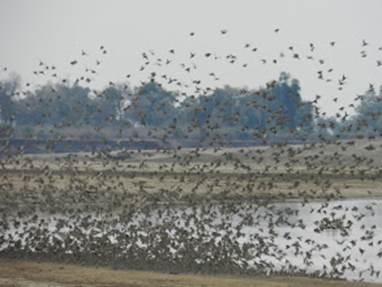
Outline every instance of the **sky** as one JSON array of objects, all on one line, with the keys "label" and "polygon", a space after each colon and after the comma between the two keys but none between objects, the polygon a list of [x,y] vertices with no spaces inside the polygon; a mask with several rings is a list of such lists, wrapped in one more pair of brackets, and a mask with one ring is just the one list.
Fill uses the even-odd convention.
[{"label": "sky", "polygon": [[[32,83],[32,88],[56,79],[51,75],[57,73],[59,79],[67,78],[73,81],[82,75],[91,78],[90,88],[101,88],[111,82],[125,82],[132,86],[136,86],[146,79],[151,72],[175,78],[192,87],[192,80],[201,80],[203,86],[220,87],[227,85],[238,87],[257,88],[278,77],[283,70],[300,81],[302,98],[311,101],[318,95],[322,96],[320,107],[329,114],[335,114],[339,106],[351,104],[356,96],[365,92],[371,83],[378,87],[382,84],[382,67],[377,67],[377,61],[382,60],[382,38],[380,32],[382,25],[382,0],[268,0],[264,1],[256,0],[195,0],[191,1],[177,0],[64,0],[0,0],[0,79],[5,79],[16,72],[20,76],[23,84]],[[167,88],[193,94],[193,89],[170,84]],[[148,55],[150,64],[141,72],[140,68],[145,61],[142,57],[143,51]],[[55,66],[56,70],[44,70],[45,75],[36,75],[32,72],[41,70],[46,66]],[[234,55],[238,58],[235,64],[229,64],[226,55]],[[338,81],[346,76],[342,90],[338,90]],[[318,79],[318,71],[322,71],[324,80]],[[310,51],[310,43],[314,44],[314,51]],[[158,65],[158,57],[162,59],[162,66]],[[73,66],[69,63],[75,60],[79,63]],[[220,79],[216,80],[209,73],[213,73]],[[211,53],[211,57],[205,58],[205,53]],[[300,60],[293,57],[295,53],[299,55]],[[196,53],[191,60],[190,53]],[[190,73],[184,70],[190,66]],[[225,35],[220,30],[228,30]],[[334,47],[329,43],[335,41]],[[167,59],[172,62],[164,64]],[[103,53],[102,45],[107,52]],[[293,45],[293,51],[288,48]]]}]

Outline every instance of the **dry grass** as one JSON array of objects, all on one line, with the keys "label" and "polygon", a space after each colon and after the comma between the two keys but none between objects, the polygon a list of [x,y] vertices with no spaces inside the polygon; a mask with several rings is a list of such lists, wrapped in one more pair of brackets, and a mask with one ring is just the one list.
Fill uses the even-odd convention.
[{"label": "dry grass", "polygon": [[0,286],[25,287],[45,287],[49,286],[60,287],[66,286],[77,287],[83,286],[134,287],[189,287],[193,286],[214,287],[245,287],[253,286],[276,287],[330,286],[335,287],[360,286],[382,286],[381,284],[358,283],[352,283],[344,281],[320,279],[301,277],[274,277],[222,276],[224,275],[216,276],[181,274],[176,275],[152,272],[135,271],[115,270],[107,268],[82,267],[82,266],[47,263],[40,263],[27,261],[5,260],[0,260]]},{"label": "dry grass", "polygon": [[[197,175],[188,174],[166,173],[159,174],[143,173],[136,174],[132,173],[117,174],[109,173],[102,175],[96,173],[92,174],[77,173],[73,174],[67,173],[45,175],[43,172],[25,172],[8,171],[0,173],[0,189],[12,190],[16,192],[50,190],[62,191],[77,190],[92,192],[126,192],[130,194],[138,194],[143,190],[149,194],[162,193],[176,194],[180,199],[186,195],[209,196],[213,197],[221,195],[228,198],[243,197],[261,197],[283,195],[289,198],[302,197],[306,195],[321,197],[339,190],[344,197],[355,197],[382,196],[382,179],[372,180],[347,177],[337,177],[321,176],[320,181],[316,183],[311,179],[303,180],[304,175],[294,175],[284,179],[277,176],[265,175],[253,177],[239,174],[221,175],[211,174],[204,178]],[[330,182],[330,186],[326,185],[324,181],[327,177]],[[298,187],[294,187],[294,181],[300,181]]]},{"label": "dry grass", "polygon": [[[216,150],[211,149],[199,150],[199,156],[191,158],[194,150],[186,149],[175,152],[177,157],[172,153],[149,150],[140,152],[114,152],[116,159],[103,159],[82,153],[70,158],[60,155],[37,155],[20,157],[13,160],[0,162],[0,190],[28,191],[45,190],[67,191],[73,189],[91,192],[125,192],[135,194],[142,192],[161,194],[165,192],[176,195],[181,198],[188,195],[196,196],[249,197],[259,197],[281,195],[291,198],[302,197],[308,192],[310,196],[321,197],[339,190],[346,197],[382,196],[382,178],[377,175],[375,180],[369,176],[382,171],[381,141],[377,140],[371,143],[366,141],[359,141],[353,146],[333,144],[306,149],[297,145],[281,149],[277,147],[235,148]],[[353,158],[354,154],[367,159],[359,163]],[[248,166],[250,170],[238,166],[236,159]],[[366,149],[372,143],[376,149],[370,150]],[[307,167],[306,158],[314,167]],[[298,186],[293,186],[296,181],[300,182]],[[225,158],[228,152],[232,158]],[[288,155],[287,149],[294,151]],[[324,167],[324,171],[320,173],[320,167]],[[372,164],[368,160],[373,160]]]}]

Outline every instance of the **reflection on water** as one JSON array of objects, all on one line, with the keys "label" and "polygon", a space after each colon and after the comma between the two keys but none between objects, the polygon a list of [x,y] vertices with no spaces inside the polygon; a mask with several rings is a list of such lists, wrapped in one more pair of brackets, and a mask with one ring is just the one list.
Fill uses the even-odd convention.
[{"label": "reflection on water", "polygon": [[326,202],[284,202],[261,205],[250,203],[219,205],[203,205],[191,207],[161,208],[142,210],[128,216],[124,213],[67,215],[43,213],[22,218],[8,216],[0,227],[1,234],[0,248],[3,252],[12,250],[39,252],[45,250],[58,252],[63,249],[68,254],[112,247],[120,253],[124,253],[127,261],[134,250],[141,250],[148,261],[159,256],[182,263],[187,255],[198,263],[215,262],[225,256],[242,268],[247,269],[255,268],[268,273],[272,271],[313,273],[319,275],[345,278],[349,279],[382,282],[379,276],[382,268],[382,200],[374,199],[355,199]]}]

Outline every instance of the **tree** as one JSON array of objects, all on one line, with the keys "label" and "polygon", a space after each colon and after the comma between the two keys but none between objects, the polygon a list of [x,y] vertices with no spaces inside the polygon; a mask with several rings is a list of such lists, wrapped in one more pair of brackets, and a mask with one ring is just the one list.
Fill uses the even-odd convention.
[{"label": "tree", "polygon": [[149,82],[138,88],[135,93],[130,94],[128,97],[128,106],[125,108],[127,117],[140,124],[152,127],[163,127],[171,123],[174,118],[176,118],[177,111],[174,105],[176,101],[176,95],[163,89],[160,85],[155,82]]},{"label": "tree", "polygon": [[85,123],[88,123],[90,119],[90,115],[94,110],[93,104],[89,97],[89,89],[76,85],[71,86],[61,84],[55,85],[49,84],[41,87],[33,94],[19,100],[17,104],[18,108],[17,110],[16,121],[18,124],[47,125],[74,126],[80,126]]},{"label": "tree", "polygon": [[359,97],[360,101],[361,100],[356,109],[357,114],[353,120],[356,126],[360,127],[364,130],[375,133],[382,133],[382,93],[381,89],[378,96],[375,90],[371,87],[364,95]]},{"label": "tree", "polygon": [[18,75],[13,75],[10,79],[0,82],[0,120],[5,124],[9,125],[13,124],[15,118],[16,108],[15,99],[17,91],[20,86],[20,79]]},{"label": "tree", "polygon": [[96,109],[92,115],[92,119],[96,125],[113,124],[117,123],[122,117],[124,112],[123,109],[125,97],[122,87],[116,86],[111,86],[106,88],[98,95],[93,104],[95,105]]}]

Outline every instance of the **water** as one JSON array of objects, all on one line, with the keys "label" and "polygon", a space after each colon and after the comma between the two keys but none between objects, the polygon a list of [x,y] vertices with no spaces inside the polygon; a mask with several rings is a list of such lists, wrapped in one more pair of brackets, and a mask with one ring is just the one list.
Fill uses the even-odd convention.
[{"label": "water", "polygon": [[138,212],[127,218],[122,212],[115,212],[109,215],[93,213],[89,214],[71,215],[40,213],[37,220],[33,221],[33,215],[22,218],[8,216],[5,221],[9,223],[0,228],[1,233],[0,250],[10,250],[10,247],[37,252],[41,246],[55,246],[69,254],[90,249],[89,242],[99,241],[102,237],[102,242],[95,245],[101,248],[115,247],[128,258],[128,250],[139,247],[148,259],[157,256],[171,256],[179,260],[192,251],[201,256],[194,261],[198,263],[216,260],[220,250],[230,250],[230,259],[244,268],[256,268],[268,273],[272,271],[287,272],[299,272],[373,282],[382,282],[379,275],[382,270],[382,199],[353,199],[331,201],[326,203],[318,201],[305,203],[295,201],[274,203],[265,205],[250,203],[231,205],[214,204],[192,208],[188,207],[158,208]]}]

